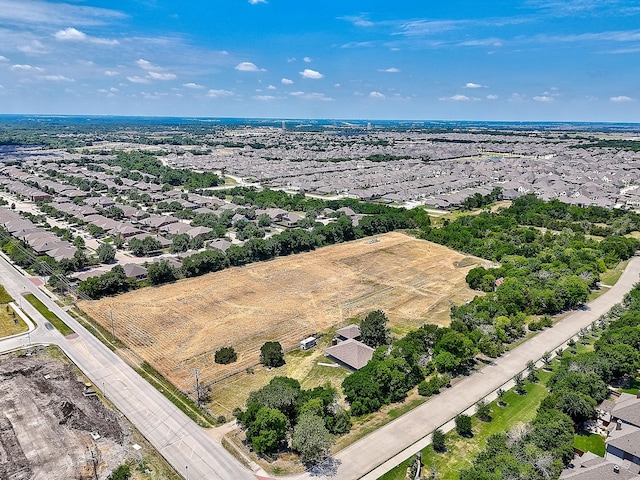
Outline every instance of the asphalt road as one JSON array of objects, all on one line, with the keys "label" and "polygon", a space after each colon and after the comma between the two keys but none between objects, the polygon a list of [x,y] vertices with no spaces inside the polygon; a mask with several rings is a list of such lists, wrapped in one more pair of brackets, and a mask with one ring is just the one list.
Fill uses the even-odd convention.
[{"label": "asphalt road", "polygon": [[[206,435],[204,430],[192,421],[122,360],[105,346],[30,281],[10,265],[5,259],[0,257],[0,278],[11,296],[18,300],[23,293],[32,293],[76,332],[79,337],[67,340],[56,330],[49,330],[44,327],[45,319],[25,300],[21,300],[22,308],[39,325],[30,335],[31,343],[57,344],[65,353],[96,386],[104,391],[108,399],[114,404],[181,475],[190,480],[206,480],[255,479],[255,477],[221,446]],[[27,335],[0,341],[0,351],[6,351],[26,346],[29,340]]]}]

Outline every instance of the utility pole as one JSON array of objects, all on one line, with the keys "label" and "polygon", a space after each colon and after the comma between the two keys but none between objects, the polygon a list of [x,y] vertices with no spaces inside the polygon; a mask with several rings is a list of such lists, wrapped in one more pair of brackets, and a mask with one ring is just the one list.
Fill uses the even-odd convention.
[{"label": "utility pole", "polygon": [[114,325],[113,314],[113,310],[110,310],[110,318],[112,333],[112,344],[116,343],[115,342],[115,334]]},{"label": "utility pole", "polygon": [[194,371],[195,375],[196,393],[196,400],[198,408],[200,408],[200,394],[199,377],[199,373],[200,373],[198,368],[195,368]]}]

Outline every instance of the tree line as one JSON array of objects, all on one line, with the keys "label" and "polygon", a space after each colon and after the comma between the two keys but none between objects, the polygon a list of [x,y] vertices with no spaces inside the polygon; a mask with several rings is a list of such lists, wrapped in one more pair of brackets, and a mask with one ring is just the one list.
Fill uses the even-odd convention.
[{"label": "tree line", "polygon": [[[640,285],[637,284],[625,297],[622,305],[616,306],[606,315],[600,318],[590,333],[596,338],[593,351],[577,353],[575,340],[570,343],[569,352],[558,351],[560,362],[547,384],[549,395],[544,398],[532,423],[517,435],[512,432],[499,433],[491,436],[482,452],[475,458],[471,467],[460,472],[459,478],[463,480],[521,478],[536,480],[558,478],[562,469],[573,459],[574,434],[581,429],[582,421],[596,418],[596,406],[611,395],[607,385],[612,383],[623,384],[637,376],[640,365]],[[588,333],[582,330],[579,341],[585,340]]]}]

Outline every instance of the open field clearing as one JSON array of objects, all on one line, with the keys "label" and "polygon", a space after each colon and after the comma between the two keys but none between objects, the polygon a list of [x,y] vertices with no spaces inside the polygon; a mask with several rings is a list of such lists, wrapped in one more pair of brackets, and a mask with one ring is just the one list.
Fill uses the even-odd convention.
[{"label": "open field clearing", "polygon": [[[385,310],[393,330],[428,322],[446,324],[449,320],[450,304],[462,304],[477,294],[466,286],[465,275],[472,266],[483,261],[463,255],[441,246],[398,233],[387,234],[327,247],[315,251],[222,271],[156,288],[147,288],[111,298],[81,302],[80,307],[110,331],[112,310],[115,334],[128,347],[181,389],[187,391],[193,389],[193,368],[199,368],[203,383],[211,383],[257,364],[261,345],[268,340],[280,341],[286,351],[297,348],[301,339],[320,332],[376,309]],[[225,366],[213,363],[213,353],[222,346],[233,346],[238,354],[238,362]]]}]

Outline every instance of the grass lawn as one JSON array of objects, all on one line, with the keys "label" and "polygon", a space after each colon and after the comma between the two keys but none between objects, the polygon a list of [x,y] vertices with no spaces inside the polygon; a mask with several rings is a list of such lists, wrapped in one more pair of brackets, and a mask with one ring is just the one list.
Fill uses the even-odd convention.
[{"label": "grass lawn", "polygon": [[586,432],[581,432],[575,436],[574,447],[584,452],[588,451],[593,453],[603,458],[605,454],[605,439],[601,435],[597,434],[590,434]]},{"label": "grass lawn", "polygon": [[603,284],[611,286],[615,284],[618,280],[622,274],[628,263],[628,259],[627,261],[621,262],[615,267],[604,272],[600,276],[600,280]]},{"label": "grass lawn", "polygon": [[318,346],[306,351],[296,350],[285,354],[285,365],[277,368],[266,368],[260,365],[211,385],[211,400],[206,406],[215,416],[222,415],[229,416],[236,407],[243,407],[250,392],[261,388],[276,376],[287,376],[297,379],[300,383],[302,388],[309,389],[329,383],[340,391],[340,384],[349,373],[345,368],[318,365],[318,363],[335,364],[332,360],[326,358],[323,353],[328,344],[326,341],[320,340]]},{"label": "grass lawn", "polygon": [[17,324],[14,320],[14,313],[7,310],[11,308],[7,305],[0,305],[0,338],[28,331],[28,328],[24,321],[16,315],[15,318],[17,318]]},{"label": "grass lawn", "polygon": [[636,396],[640,388],[640,377],[638,377],[633,380],[627,388],[622,389],[618,389],[619,392],[632,394]]},{"label": "grass lawn", "polygon": [[13,299],[6,291],[4,286],[0,285],[0,304],[5,304],[9,303],[13,301]]},{"label": "grass lawn", "polygon": [[[423,463],[426,467],[435,468],[439,473],[440,480],[457,479],[459,471],[470,466],[473,457],[483,449],[488,438],[494,434],[509,430],[513,426],[519,423],[526,423],[532,420],[541,401],[549,393],[542,383],[527,384],[527,394],[523,396],[518,395],[511,390],[505,393],[503,400],[507,405],[500,408],[495,401],[491,403],[493,420],[489,422],[482,422],[474,416],[472,420],[474,436],[470,438],[460,437],[454,430],[446,434],[447,451],[441,454],[435,452],[431,446],[426,447],[422,452]],[[380,478],[380,480],[404,480],[406,469],[412,459],[409,459]],[[543,382],[551,375],[546,372],[540,372],[540,377]]]},{"label": "grass lawn", "polygon": [[23,297],[29,302],[29,303],[35,307],[38,312],[42,314],[55,328],[59,330],[62,335],[66,336],[74,333],[74,331],[52,312],[38,299],[32,294],[28,294]]}]

